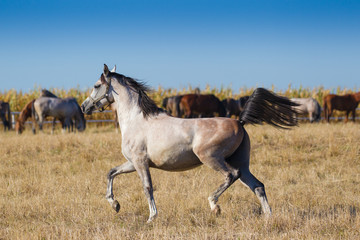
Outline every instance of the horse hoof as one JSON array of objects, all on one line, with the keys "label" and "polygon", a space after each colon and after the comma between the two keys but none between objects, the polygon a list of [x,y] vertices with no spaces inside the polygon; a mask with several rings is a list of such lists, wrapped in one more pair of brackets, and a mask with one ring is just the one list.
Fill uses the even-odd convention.
[{"label": "horse hoof", "polygon": [[212,210],[215,215],[218,216],[221,214],[221,210],[219,206],[220,205],[216,205],[214,209]]},{"label": "horse hoof", "polygon": [[118,201],[116,200],[115,199],[112,205],[112,208],[118,213],[120,209],[120,205]]}]

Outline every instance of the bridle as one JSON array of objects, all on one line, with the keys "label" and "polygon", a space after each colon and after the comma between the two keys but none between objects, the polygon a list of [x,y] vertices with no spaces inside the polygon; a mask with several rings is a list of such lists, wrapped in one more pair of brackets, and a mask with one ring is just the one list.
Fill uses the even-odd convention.
[{"label": "bridle", "polygon": [[[110,88],[111,84],[111,79],[110,82],[105,81],[106,86],[106,90],[104,94],[105,95],[103,95],[96,99],[97,93],[95,97],[96,98],[89,96],[89,98],[93,105],[99,112],[103,112],[107,107],[111,105],[112,102],[110,101],[108,92]],[[98,106],[98,103],[105,98],[107,100],[108,104],[101,107]]]}]

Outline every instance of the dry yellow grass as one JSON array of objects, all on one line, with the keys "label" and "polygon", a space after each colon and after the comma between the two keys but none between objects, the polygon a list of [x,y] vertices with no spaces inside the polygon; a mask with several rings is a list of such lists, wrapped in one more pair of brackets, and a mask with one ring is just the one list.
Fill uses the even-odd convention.
[{"label": "dry yellow grass", "polygon": [[147,224],[148,208],[141,184],[136,173],[117,176],[114,183],[114,193],[121,205],[120,213],[116,214],[104,198],[106,187],[106,175],[109,169],[125,161],[121,154],[120,141],[120,134],[116,134],[111,127],[91,128],[80,134],[39,134],[34,136],[28,131],[17,137],[14,132],[0,134],[0,239],[360,239],[360,129],[359,124],[340,124],[304,124],[290,131],[281,131],[268,126],[246,126],[252,141],[251,171],[265,184],[273,215],[268,221],[262,217],[258,200],[250,190],[238,182],[225,192],[219,200],[222,210],[222,216],[216,217],[211,214],[207,199],[208,195],[223,181],[223,177],[204,166],[187,172],[171,173],[152,169],[155,198],[160,215],[153,223]]}]

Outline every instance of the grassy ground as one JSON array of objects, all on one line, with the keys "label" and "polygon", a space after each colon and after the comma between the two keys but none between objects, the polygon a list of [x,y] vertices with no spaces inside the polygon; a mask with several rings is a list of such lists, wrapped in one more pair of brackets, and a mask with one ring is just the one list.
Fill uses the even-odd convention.
[{"label": "grassy ground", "polygon": [[106,189],[106,173],[113,167],[125,161],[121,154],[120,137],[111,127],[91,128],[80,134],[61,134],[59,131],[50,136],[49,131],[33,136],[28,129],[19,137],[13,132],[0,134],[0,239],[360,239],[360,124],[336,124],[303,124],[291,131],[278,130],[268,126],[246,126],[252,142],[252,154],[250,168],[254,175],[265,184],[269,201],[273,211],[272,217],[266,220],[261,213],[259,201],[250,190],[238,182],[225,192],[219,200],[222,210],[221,216],[217,217],[212,214],[208,205],[207,197],[224,180],[221,175],[203,166],[187,172],[173,173],[151,170],[155,190],[154,194],[160,216],[152,223],[147,224],[148,206],[137,173],[117,176],[114,183],[114,193],[121,205],[120,213],[116,214],[104,197]]}]

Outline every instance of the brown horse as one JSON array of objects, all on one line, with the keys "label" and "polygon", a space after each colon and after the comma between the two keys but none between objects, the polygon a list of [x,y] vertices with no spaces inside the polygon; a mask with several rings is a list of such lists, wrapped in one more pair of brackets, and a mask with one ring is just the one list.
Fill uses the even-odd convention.
[{"label": "brown horse", "polygon": [[28,103],[27,103],[20,113],[15,125],[15,129],[17,134],[21,134],[25,128],[25,126],[24,125],[26,120],[30,117],[32,117],[32,110],[33,102],[36,100],[33,100]]},{"label": "brown horse", "polygon": [[356,109],[360,101],[360,92],[352,94],[348,94],[341,96],[333,94],[326,95],[323,99],[323,106],[325,117],[328,123],[333,112],[333,110],[346,111],[346,113],[345,122],[349,121],[348,120],[349,113],[352,112],[353,119],[352,117],[353,122],[355,122],[356,113]]},{"label": "brown horse", "polygon": [[4,127],[4,131],[6,131],[6,129],[10,130],[11,128],[11,114],[10,107],[9,103],[2,101],[0,101],[0,118],[3,123]]},{"label": "brown horse", "polygon": [[204,95],[200,94],[186,94],[181,98],[180,105],[180,109],[181,107],[184,111],[185,115],[186,118],[190,118],[196,116],[193,114],[198,114],[200,118],[201,117],[213,117],[214,113],[218,113],[219,117],[225,117],[226,113],[225,107],[222,103],[218,98],[211,94]]}]

